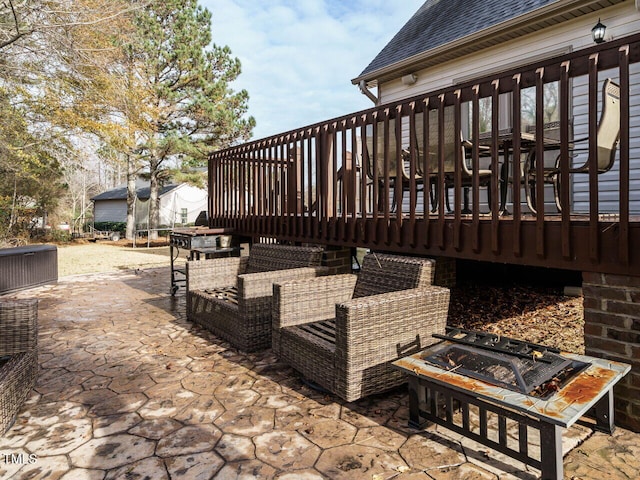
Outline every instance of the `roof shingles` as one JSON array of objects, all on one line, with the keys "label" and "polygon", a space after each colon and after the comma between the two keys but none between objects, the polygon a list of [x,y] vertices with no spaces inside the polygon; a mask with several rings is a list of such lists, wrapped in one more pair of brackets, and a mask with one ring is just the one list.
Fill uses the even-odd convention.
[{"label": "roof shingles", "polygon": [[545,6],[560,0],[427,0],[420,8],[364,70],[360,75],[361,77],[416,55],[433,49]]},{"label": "roof shingles", "polygon": [[[92,201],[113,200],[121,200],[127,198],[127,186],[121,187],[110,190],[97,195],[91,198]],[[149,198],[150,194],[150,187],[137,187],[137,198],[141,200],[145,200]],[[178,184],[171,184],[163,186],[159,190],[158,195],[161,196],[178,187]]]}]

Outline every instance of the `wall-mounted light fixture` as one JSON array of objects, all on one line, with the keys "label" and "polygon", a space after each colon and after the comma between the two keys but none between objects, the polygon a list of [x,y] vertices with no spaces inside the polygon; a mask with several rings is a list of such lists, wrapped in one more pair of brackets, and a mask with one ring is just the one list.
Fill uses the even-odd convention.
[{"label": "wall-mounted light fixture", "polygon": [[598,19],[598,23],[593,27],[591,31],[593,39],[594,42],[598,44],[605,42],[605,38],[606,26],[600,22],[600,19]]},{"label": "wall-mounted light fixture", "polygon": [[407,86],[415,84],[417,80],[417,75],[416,75],[412,73],[410,74],[404,75],[402,78],[402,83]]}]

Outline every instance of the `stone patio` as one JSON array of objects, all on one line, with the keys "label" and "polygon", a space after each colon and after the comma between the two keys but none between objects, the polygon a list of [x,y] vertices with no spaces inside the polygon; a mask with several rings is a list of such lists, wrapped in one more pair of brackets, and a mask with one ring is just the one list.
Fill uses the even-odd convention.
[{"label": "stone patio", "polygon": [[[39,377],[36,388],[13,426],[0,440],[0,478],[5,479],[216,479],[259,478],[300,479],[536,479],[539,472],[435,425],[419,432],[408,428],[408,400],[405,388],[348,404],[308,388],[291,369],[277,362],[270,351],[245,356],[186,320],[183,290],[173,299],[169,294],[169,269],[161,268],[132,272],[66,277],[53,286],[40,287],[14,296],[39,298]],[[565,433],[565,476],[572,479],[633,479],[640,466],[640,435],[618,428],[613,437],[576,427]]]}]

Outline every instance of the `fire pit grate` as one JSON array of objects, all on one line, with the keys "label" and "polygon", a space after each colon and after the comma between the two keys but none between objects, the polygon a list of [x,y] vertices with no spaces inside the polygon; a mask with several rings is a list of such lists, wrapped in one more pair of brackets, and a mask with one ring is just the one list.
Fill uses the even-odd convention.
[{"label": "fire pit grate", "polygon": [[434,337],[452,342],[473,346],[479,348],[512,355],[523,358],[530,358],[535,355],[539,361],[546,362],[545,353],[561,353],[558,349],[538,344],[521,341],[486,332],[475,331],[451,327],[446,327],[446,334],[433,334]]},{"label": "fire pit grate", "polygon": [[424,358],[424,360],[450,371],[488,382],[492,384],[525,394],[542,397],[550,395],[564,383],[587,366],[587,363],[572,361],[561,356],[557,350],[533,343],[519,341],[492,334],[448,327],[446,335],[434,335],[435,337],[448,340],[450,344]]},{"label": "fire pit grate", "polygon": [[[393,366],[409,375],[409,426],[422,429],[428,420],[541,470],[542,479],[561,480],[563,476],[561,429],[569,427],[585,415],[595,419],[594,428],[611,434],[614,427],[613,386],[630,371],[631,366],[609,360],[557,351],[543,346],[480,332],[448,328],[443,341],[430,347],[426,350],[394,361]],[[550,374],[551,379],[538,386],[529,395],[507,387],[503,383],[525,384],[525,391]],[[543,376],[538,372],[531,373],[522,364],[546,370]],[[530,449],[530,441],[537,436],[540,449]],[[481,373],[483,378],[461,371],[463,369]]]}]

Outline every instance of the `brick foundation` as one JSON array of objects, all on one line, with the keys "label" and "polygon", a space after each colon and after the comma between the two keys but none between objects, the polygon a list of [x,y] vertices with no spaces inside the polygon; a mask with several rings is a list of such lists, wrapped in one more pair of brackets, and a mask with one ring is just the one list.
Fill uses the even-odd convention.
[{"label": "brick foundation", "polygon": [[329,275],[352,273],[352,264],[351,249],[348,247],[342,247],[326,246],[321,265],[329,267]]},{"label": "brick foundation", "polygon": [[584,330],[586,355],[620,361],[632,365],[632,371],[614,388],[615,404],[615,424],[640,433],[640,277],[603,274],[597,273],[583,273],[584,316],[585,322]]},{"label": "brick foundation", "polygon": [[456,259],[449,257],[433,257],[436,262],[436,268],[434,284],[440,286],[448,288],[456,287]]}]

